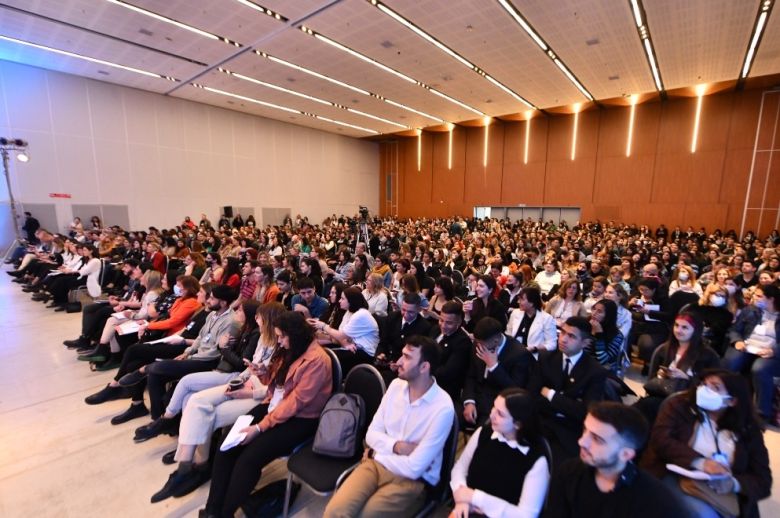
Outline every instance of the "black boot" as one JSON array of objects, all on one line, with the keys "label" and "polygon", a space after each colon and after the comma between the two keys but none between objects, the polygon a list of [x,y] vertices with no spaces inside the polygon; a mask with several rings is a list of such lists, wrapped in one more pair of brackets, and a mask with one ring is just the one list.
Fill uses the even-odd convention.
[{"label": "black boot", "polygon": [[113,417],[110,421],[112,425],[118,425],[139,417],[145,416],[149,414],[149,411],[144,404],[142,400],[136,404],[136,402],[131,403],[130,407],[125,412]]},{"label": "black boot", "polygon": [[80,361],[85,361],[97,363],[106,361],[111,353],[109,344],[99,344],[96,349],[94,354],[86,355],[86,354],[78,356],[77,359]]},{"label": "black boot", "polygon": [[141,427],[135,430],[135,434],[134,441],[138,443],[143,442],[159,435],[164,434],[173,435],[177,433],[179,421],[176,417],[172,418],[168,418],[160,417],[149,424]]},{"label": "black boot", "polygon": [[86,347],[90,345],[90,341],[89,338],[81,334],[77,339],[73,340],[66,340],[62,343],[68,348],[71,349],[77,349]]},{"label": "black boot", "polygon": [[112,387],[109,383],[108,385],[96,393],[85,398],[85,403],[92,405],[97,405],[109,401],[123,398],[125,391],[122,387]]}]

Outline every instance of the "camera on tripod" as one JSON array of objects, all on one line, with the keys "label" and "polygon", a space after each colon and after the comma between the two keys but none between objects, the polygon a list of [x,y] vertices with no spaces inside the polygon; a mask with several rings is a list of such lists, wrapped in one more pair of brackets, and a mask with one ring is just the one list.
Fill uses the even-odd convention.
[{"label": "camera on tripod", "polygon": [[367,221],[369,217],[369,210],[367,207],[363,206],[359,206],[359,213],[361,217],[361,220],[363,220]]}]

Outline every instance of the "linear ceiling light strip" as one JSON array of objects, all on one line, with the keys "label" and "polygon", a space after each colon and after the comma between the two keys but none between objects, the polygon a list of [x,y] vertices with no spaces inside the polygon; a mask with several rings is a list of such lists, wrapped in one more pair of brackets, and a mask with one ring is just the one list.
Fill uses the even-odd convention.
[{"label": "linear ceiling light strip", "polygon": [[287,18],[276,12],[263,6],[251,1],[247,0],[234,0],[239,3],[269,16],[285,23],[289,21]]},{"label": "linear ceiling light strip", "polygon": [[199,88],[212,93],[234,98],[267,107],[280,110],[287,112],[306,116],[343,126],[366,132],[372,134],[379,134],[379,132],[374,130],[329,118],[315,114],[263,101],[249,97],[213,88],[196,83],[189,83],[194,87]]},{"label": "linear ceiling light strip", "polygon": [[488,74],[478,66],[474,64],[410,21],[384,4],[376,0],[367,0],[381,11],[386,14],[412,31],[416,34],[441,50],[458,61],[465,66],[493,84],[530,108],[535,108],[532,104],[517,93]]},{"label": "linear ceiling light strip", "polygon": [[592,95],[563,62],[554,51],[533,28],[514,5],[509,0],[496,0],[503,8],[534,41],[556,65],[583,95],[590,101],[595,100]]},{"label": "linear ceiling light strip", "polygon": [[771,12],[774,3],[773,0],[762,0],[754,25],[749,44],[740,74],[740,81],[744,80],[748,75],[754,61],[757,48],[760,42],[766,27],[766,23]]},{"label": "linear ceiling light strip", "polygon": [[354,86],[312,70],[271,55],[258,50],[253,50],[256,54],[272,61],[278,64],[294,69],[356,92],[364,95],[376,98],[394,106],[401,108],[441,123],[446,122],[442,119],[437,117],[383,97],[382,96]]},{"label": "linear ceiling light strip", "polygon": [[433,88],[428,85],[417,80],[381,63],[346,46],[322,35],[305,26],[299,28],[305,33],[310,35],[323,42],[328,44],[365,62],[394,75],[403,80],[419,86],[447,100],[481,116],[487,116],[483,112]]},{"label": "linear ceiling light strip", "polygon": [[194,33],[207,38],[220,41],[238,47],[242,47],[243,45],[226,37],[217,35],[159,14],[149,10],[142,8],[121,0],[105,0],[109,3],[120,6],[138,13]]},{"label": "linear ceiling light strip", "polygon": [[0,35],[0,40],[3,40],[62,55],[95,63],[125,70],[150,77],[163,79],[174,82],[180,81],[175,78],[112,62],[51,47],[22,40],[16,38]]},{"label": "linear ceiling light strip", "polygon": [[404,129],[411,129],[410,127],[387,119],[347,107],[340,104],[323,99],[300,92],[260,80],[220,67],[219,71],[235,78],[265,87],[271,89],[299,97],[328,106],[344,110],[398,127]]},{"label": "linear ceiling light strip", "polygon": [[632,11],[639,36],[648,61],[656,88],[658,91],[663,93],[665,90],[659,68],[651,38],[644,8],[641,0],[629,0]]}]

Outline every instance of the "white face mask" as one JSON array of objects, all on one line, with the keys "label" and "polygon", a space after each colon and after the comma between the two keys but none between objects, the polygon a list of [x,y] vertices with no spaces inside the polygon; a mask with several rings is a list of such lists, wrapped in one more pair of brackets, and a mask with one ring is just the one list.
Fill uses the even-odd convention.
[{"label": "white face mask", "polygon": [[737,287],[733,285],[726,285],[726,289],[730,296],[735,294],[736,292]]},{"label": "white face mask", "polygon": [[687,282],[689,279],[689,275],[687,272],[681,271],[678,276],[678,280],[681,282]]},{"label": "white face mask", "polygon": [[726,304],[726,298],[721,295],[711,295],[709,299],[710,305],[716,307],[720,307]]},{"label": "white face mask", "polygon": [[696,404],[702,409],[708,411],[717,411],[724,407],[724,397],[707,386],[706,385],[702,385],[697,388],[696,395]]},{"label": "white face mask", "polygon": [[182,294],[182,289],[180,286],[176,285],[175,285],[173,289],[173,292],[175,296],[180,297]]}]

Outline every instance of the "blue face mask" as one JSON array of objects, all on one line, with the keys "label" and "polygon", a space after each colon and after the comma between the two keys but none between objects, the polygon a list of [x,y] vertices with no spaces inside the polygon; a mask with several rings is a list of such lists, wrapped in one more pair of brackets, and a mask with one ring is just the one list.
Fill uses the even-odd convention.
[{"label": "blue face mask", "polygon": [[182,289],[179,285],[175,285],[173,289],[173,293],[178,297],[180,297],[182,294]]},{"label": "blue face mask", "polygon": [[754,304],[756,307],[762,310],[766,310],[768,308],[768,304],[766,299],[760,299],[762,300],[757,300]]}]

